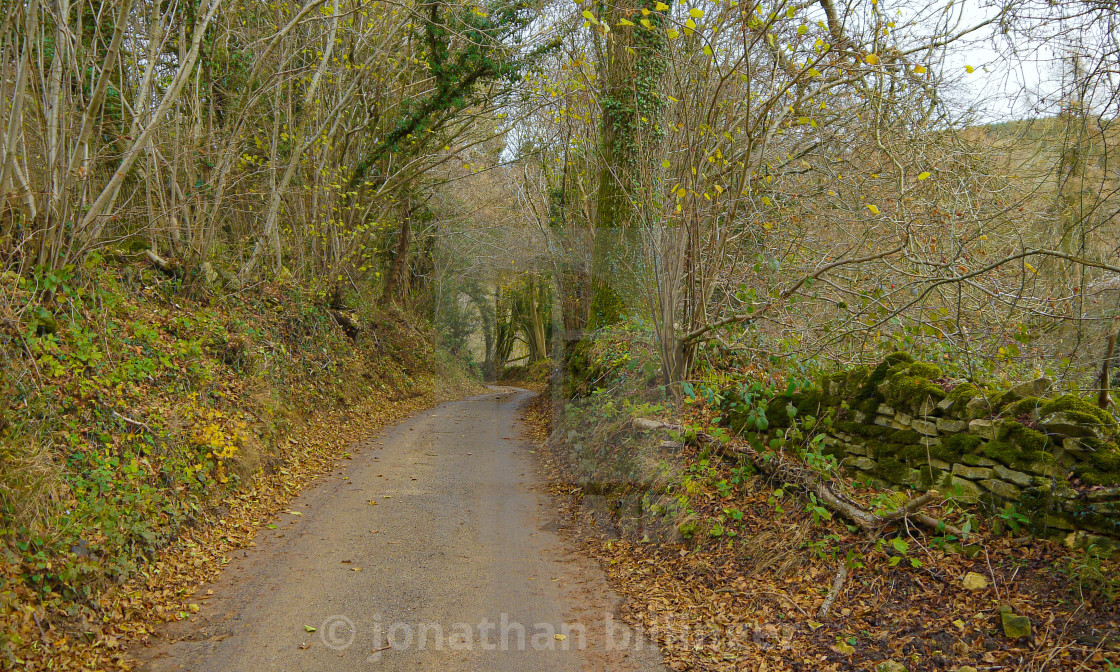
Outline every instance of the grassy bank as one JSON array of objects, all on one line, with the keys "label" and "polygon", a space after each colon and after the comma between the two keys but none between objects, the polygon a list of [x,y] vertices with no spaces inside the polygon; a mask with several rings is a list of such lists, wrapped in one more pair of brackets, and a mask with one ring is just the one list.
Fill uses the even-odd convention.
[{"label": "grassy bank", "polygon": [[455,361],[438,351],[433,334],[401,310],[364,307],[359,297],[322,296],[283,282],[263,284],[233,295],[200,287],[189,278],[159,272],[141,260],[107,263],[95,254],[87,267],[63,273],[0,277],[0,345],[4,375],[0,391],[0,571],[0,665],[25,668],[119,665],[121,644],[150,628],[139,612],[159,620],[189,616],[190,606],[178,603],[191,583],[221,565],[221,553],[242,544],[300,485],[325,470],[363,433],[419,407],[473,388]]}]

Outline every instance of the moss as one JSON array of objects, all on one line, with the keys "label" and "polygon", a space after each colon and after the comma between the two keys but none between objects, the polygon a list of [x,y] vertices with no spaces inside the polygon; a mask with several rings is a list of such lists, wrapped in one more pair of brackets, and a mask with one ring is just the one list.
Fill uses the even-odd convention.
[{"label": "moss", "polygon": [[900,363],[910,364],[915,361],[912,356],[905,352],[901,351],[897,351],[886,356],[883,363],[890,367]]},{"label": "moss", "polygon": [[1083,483],[1090,486],[1113,486],[1120,485],[1120,448],[1114,443],[1105,443],[1097,450],[1087,453],[1085,461],[1074,465],[1073,470]]},{"label": "moss", "polygon": [[873,400],[879,398],[878,387],[886,378],[891,365],[884,361],[874,368],[861,388],[858,396],[869,400]]},{"label": "moss", "polygon": [[897,458],[893,457],[885,457],[878,460],[876,467],[872,471],[873,474],[890,483],[901,483],[907,475],[909,471],[909,467]]},{"label": "moss", "polygon": [[941,378],[943,374],[941,369],[934,364],[923,362],[916,362],[911,364],[908,370],[909,375],[925,378],[931,380]]},{"label": "moss", "polygon": [[1013,417],[1016,417],[1032,413],[1044,404],[1044,400],[1037,397],[1028,397],[1012,403],[1008,407],[1004,409],[1004,413]]},{"label": "moss", "polygon": [[872,397],[866,399],[857,406],[857,410],[859,410],[868,416],[867,421],[872,422],[880,404],[880,399],[877,397]]},{"label": "moss", "polygon": [[1011,443],[1021,448],[1024,453],[1036,453],[1045,451],[1049,446],[1049,439],[1040,432],[1026,427],[1017,421],[1005,420],[999,425],[998,439]]},{"label": "moss", "polygon": [[955,386],[947,393],[946,398],[950,399],[954,405],[961,403],[967,403],[967,401],[981,394],[980,389],[974,384],[969,382],[965,382]]},{"label": "moss", "polygon": [[959,433],[942,437],[941,445],[939,446],[942,457],[939,458],[950,462],[958,460],[964,454],[976,452],[984,442],[981,438],[973,434],[963,433]]},{"label": "moss", "polygon": [[821,390],[811,389],[794,394],[790,401],[794,405],[798,412],[797,417],[811,416],[818,417],[823,403],[824,396]]},{"label": "moss", "polygon": [[1021,445],[1004,440],[996,440],[985,443],[980,449],[980,454],[1002,463],[1010,467],[1018,469],[1026,469],[1037,462],[1053,463],[1055,459],[1051,453],[1041,450],[1025,450]]},{"label": "moss", "polygon": [[1046,415],[1059,412],[1066,413],[1075,420],[1089,422],[1105,426],[1115,431],[1118,426],[1116,418],[1106,411],[1099,408],[1093,404],[1073,394],[1065,394],[1043,405],[1040,409],[1041,414]]},{"label": "moss", "polygon": [[906,372],[900,371],[891,377],[884,397],[887,403],[897,408],[915,411],[928,399],[932,399],[935,403],[945,398],[945,393],[941,387],[922,377],[910,375]]},{"label": "moss", "polygon": [[782,394],[773,398],[767,403],[766,412],[766,416],[768,423],[771,428],[785,428],[790,426],[791,420],[787,406],[791,404],[793,398],[792,395],[786,395]]}]

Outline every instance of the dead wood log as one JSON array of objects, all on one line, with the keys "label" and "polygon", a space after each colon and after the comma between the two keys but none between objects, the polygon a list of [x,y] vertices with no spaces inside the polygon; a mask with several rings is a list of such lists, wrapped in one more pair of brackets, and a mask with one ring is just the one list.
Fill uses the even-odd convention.
[{"label": "dead wood log", "polygon": [[[717,453],[730,457],[745,457],[762,473],[783,483],[793,485],[815,495],[821,504],[852,522],[866,534],[873,537],[883,532],[886,528],[902,519],[912,520],[928,528],[962,537],[964,533],[959,529],[929,515],[920,513],[919,509],[939,499],[941,495],[933,490],[913,499],[890,513],[878,514],[869,511],[839,490],[834,482],[823,478],[820,474],[776,452],[764,455],[747,443],[733,440],[727,444],[707,433],[697,432],[697,441],[714,449]],[[683,426],[642,418],[631,419],[631,427],[642,431],[684,431]]]},{"label": "dead wood log", "polygon": [[161,272],[173,278],[179,277],[180,271],[176,265],[169,261],[161,257],[149,248],[145,253],[146,258]]},{"label": "dead wood log", "polygon": [[840,568],[835,577],[828,593],[818,612],[818,618],[822,621],[827,618],[832,606],[842,589],[848,573],[848,569],[847,565],[842,563]]},{"label": "dead wood log", "polygon": [[361,326],[353,317],[341,311],[331,308],[328,310],[334,320],[348,337],[352,339],[356,337],[361,331]]}]

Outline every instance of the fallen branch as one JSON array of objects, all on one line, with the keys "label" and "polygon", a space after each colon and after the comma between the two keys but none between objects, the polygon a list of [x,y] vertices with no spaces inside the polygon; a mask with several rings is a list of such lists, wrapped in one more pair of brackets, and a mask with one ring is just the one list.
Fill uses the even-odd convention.
[{"label": "fallen branch", "polygon": [[835,577],[828,593],[818,612],[818,616],[820,620],[826,619],[832,606],[842,589],[848,573],[848,569],[846,564],[842,563],[840,568]]},{"label": "fallen branch", "polygon": [[[878,514],[868,511],[861,505],[834,488],[833,482],[824,479],[812,470],[779,454],[762,454],[747,443],[736,441],[725,443],[707,433],[697,431],[697,441],[726,456],[746,457],[764,474],[785,483],[794,485],[814,494],[823,505],[854,523],[867,535],[875,536],[892,523],[902,519],[911,519],[929,528],[963,537],[964,533],[959,529],[931,516],[919,513],[919,509],[939,499],[940,494],[932,490],[908,502],[889,514]],[[630,421],[633,428],[643,431],[665,430],[683,432],[683,426],[642,418],[635,418]]]},{"label": "fallen branch", "polygon": [[171,277],[178,277],[179,273],[177,267],[167,260],[161,257],[153,251],[149,249],[145,251],[145,255],[150,262],[161,272]]},{"label": "fallen branch", "polygon": [[126,423],[133,426],[144,429],[153,434],[156,432],[148,425],[140,421],[135,420],[121,414],[114,410],[111,410],[112,415]]}]

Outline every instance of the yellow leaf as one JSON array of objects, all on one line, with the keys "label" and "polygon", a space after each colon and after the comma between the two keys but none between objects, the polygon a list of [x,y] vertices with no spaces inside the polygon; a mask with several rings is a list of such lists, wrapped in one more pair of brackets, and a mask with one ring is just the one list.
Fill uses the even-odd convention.
[{"label": "yellow leaf", "polygon": [[692,8],[689,12],[690,16],[695,19],[701,18],[704,14],[703,10],[696,8]]},{"label": "yellow leaf", "polygon": [[871,65],[875,65],[879,63],[879,57],[875,54],[868,54],[865,59],[866,62]]},{"label": "yellow leaf", "polygon": [[671,166],[671,162],[667,159],[661,163],[661,164],[663,168],[668,168]]},{"label": "yellow leaf", "polygon": [[713,52],[710,46],[705,46],[703,49],[703,53],[706,55],[711,55],[714,53]]},{"label": "yellow leaf", "polygon": [[554,635],[554,639],[558,641],[562,641],[567,639],[566,635],[558,633]]},{"label": "yellow leaf", "polygon": [[869,204],[866,206],[871,213],[875,214],[879,214],[880,212],[877,206],[872,204]]},{"label": "yellow leaf", "polygon": [[667,37],[670,39],[675,39],[679,37],[679,33],[676,29],[669,28],[667,31]]},{"label": "yellow leaf", "polygon": [[924,66],[919,65],[914,68],[914,72],[917,74],[923,74],[927,72],[927,68]]},{"label": "yellow leaf", "polygon": [[652,26],[650,20],[645,18],[641,18],[640,22],[644,27],[648,29],[653,27]]},{"label": "yellow leaf", "polygon": [[660,1],[656,3],[655,8],[656,11],[665,11],[669,9],[669,5],[668,5]]},{"label": "yellow leaf", "polygon": [[921,181],[928,179],[930,177],[931,173],[927,171],[924,171],[918,174],[917,178],[920,182]]},{"label": "yellow leaf", "polygon": [[632,22],[626,19],[621,19],[618,24],[620,26],[633,26],[636,25]]},{"label": "yellow leaf", "polygon": [[970,65],[966,65],[965,68],[966,72],[971,73],[973,73],[975,69],[974,67]]}]

